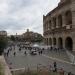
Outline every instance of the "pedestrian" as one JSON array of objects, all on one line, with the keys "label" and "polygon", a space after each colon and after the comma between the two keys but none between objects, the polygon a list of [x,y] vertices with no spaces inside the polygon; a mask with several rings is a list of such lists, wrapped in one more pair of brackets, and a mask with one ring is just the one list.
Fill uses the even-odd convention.
[{"label": "pedestrian", "polygon": [[53,64],[54,68],[54,72],[57,72],[57,63],[55,61]]},{"label": "pedestrian", "polygon": [[7,51],[7,58],[9,54]]},{"label": "pedestrian", "polygon": [[27,53],[25,50],[24,54],[26,55]]},{"label": "pedestrian", "polygon": [[68,72],[68,75],[72,75],[72,73],[70,72]]},{"label": "pedestrian", "polygon": [[39,54],[40,56],[40,52],[39,50]]},{"label": "pedestrian", "polygon": [[16,54],[16,52],[14,52],[14,57]]},{"label": "pedestrian", "polygon": [[42,55],[42,50],[40,52]]},{"label": "pedestrian", "polygon": [[51,47],[51,51],[53,49],[52,45]]},{"label": "pedestrian", "polygon": [[8,53],[9,55],[9,51],[8,49]]},{"label": "pedestrian", "polygon": [[19,51],[21,51],[21,47],[20,46]]}]

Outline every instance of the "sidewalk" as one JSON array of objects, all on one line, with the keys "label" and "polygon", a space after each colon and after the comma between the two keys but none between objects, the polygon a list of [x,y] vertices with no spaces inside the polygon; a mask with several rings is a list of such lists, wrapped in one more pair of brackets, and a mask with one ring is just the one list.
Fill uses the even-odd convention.
[{"label": "sidewalk", "polygon": [[46,50],[43,54],[46,56],[48,56],[52,58],[53,58],[64,61],[71,63],[71,62],[66,52],[65,51],[61,51],[59,52]]},{"label": "sidewalk", "polygon": [[6,62],[4,58],[4,56],[0,56],[0,61],[3,66],[4,71],[4,75],[12,75],[7,64],[6,63]]},{"label": "sidewalk", "polygon": [[[57,63],[58,69],[63,68],[65,72],[71,72],[75,75],[75,65],[72,64],[72,63],[65,61],[62,60],[57,58],[53,58],[43,54],[41,55],[43,56],[47,59],[50,59],[51,62],[51,59],[54,63],[55,60]],[[52,65],[52,64],[51,63],[51,65]]]}]

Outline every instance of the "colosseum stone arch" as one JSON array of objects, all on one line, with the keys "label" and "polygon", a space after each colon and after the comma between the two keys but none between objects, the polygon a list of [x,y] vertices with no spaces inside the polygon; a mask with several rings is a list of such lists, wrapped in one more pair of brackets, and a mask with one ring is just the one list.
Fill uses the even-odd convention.
[{"label": "colosseum stone arch", "polygon": [[[60,1],[57,7],[50,12],[45,16],[44,14],[43,19],[43,29],[44,33],[43,34],[45,38],[46,39],[48,40],[45,40],[47,44],[45,45],[53,45],[51,46],[55,45],[60,48],[63,48],[70,51],[75,51],[75,0],[60,0]],[[49,39],[50,38],[52,39]]]}]

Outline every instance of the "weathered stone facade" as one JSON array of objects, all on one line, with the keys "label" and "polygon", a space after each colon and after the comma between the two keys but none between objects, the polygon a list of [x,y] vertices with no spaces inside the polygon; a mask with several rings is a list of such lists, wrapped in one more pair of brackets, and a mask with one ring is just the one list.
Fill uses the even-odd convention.
[{"label": "weathered stone facade", "polygon": [[75,51],[75,0],[61,0],[57,7],[46,15],[47,16],[43,16],[43,28],[44,42],[46,45],[55,47],[59,48],[63,48],[71,51]]}]

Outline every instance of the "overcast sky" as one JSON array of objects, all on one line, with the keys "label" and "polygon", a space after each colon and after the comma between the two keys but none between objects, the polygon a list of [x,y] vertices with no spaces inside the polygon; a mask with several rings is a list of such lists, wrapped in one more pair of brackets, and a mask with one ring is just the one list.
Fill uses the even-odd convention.
[{"label": "overcast sky", "polygon": [[42,22],[43,18],[43,15],[45,15],[54,8],[55,8],[60,0],[0,0],[0,30],[5,30],[9,33],[7,34],[16,34],[16,33],[20,34],[25,32],[27,28],[31,30],[29,31],[32,31],[37,32],[42,34],[43,32],[43,20]]}]

